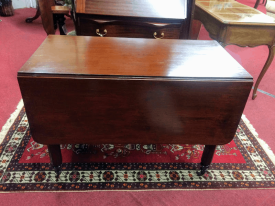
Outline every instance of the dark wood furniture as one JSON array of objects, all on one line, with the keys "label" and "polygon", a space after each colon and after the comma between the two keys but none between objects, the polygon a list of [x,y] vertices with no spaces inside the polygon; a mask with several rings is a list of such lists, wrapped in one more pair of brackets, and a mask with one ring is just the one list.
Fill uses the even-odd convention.
[{"label": "dark wood furniture", "polygon": [[148,143],[197,144],[206,145],[202,159],[202,175],[211,162],[216,145],[226,144],[233,139],[251,88],[253,83],[252,77],[215,41],[183,40],[160,40],[129,38],[114,38],[63,36],[54,36],[50,35],[21,69],[18,73],[18,79],[30,126],[33,139],[42,144],[48,145],[52,163],[57,167],[61,165],[62,161],[59,145],[67,143],[75,144],[80,143],[96,144],[117,143],[150,144]]},{"label": "dark wood furniture", "polygon": [[[26,23],[31,23],[35,20],[41,16],[41,10],[39,5],[43,4],[43,7],[45,3],[46,4],[50,6],[48,7],[56,5],[61,6],[65,5],[64,4],[64,1],[60,0],[58,1],[56,0],[36,0],[37,3],[36,8],[36,14],[32,17],[26,18]],[[71,17],[67,12],[66,15],[66,16]],[[44,12],[46,11],[42,11],[42,13]],[[50,11],[49,14],[51,13]],[[40,1],[40,3],[38,2]]]},{"label": "dark wood furniture", "polygon": [[[256,0],[256,2],[254,6],[254,7],[256,10],[261,0]],[[265,4],[266,6],[267,0],[263,0],[262,3],[263,4]]]},{"label": "dark wood furniture", "polygon": [[65,19],[66,21],[65,15],[69,15],[69,8],[66,6],[51,6],[51,11],[53,16],[54,28],[56,30],[58,26],[60,33],[60,35],[66,35],[67,33],[66,25],[65,24]]},{"label": "dark wood furniture", "polygon": [[65,19],[64,15],[69,16],[70,9],[66,6],[62,6],[62,1],[48,0],[37,0],[37,12],[35,16],[31,18],[27,18],[25,22],[30,23],[41,15],[42,23],[44,29],[48,36],[50,34],[55,34],[56,29],[59,28],[59,30],[61,35],[66,35]]},{"label": "dark wood furniture", "polygon": [[[257,90],[261,81],[273,60],[275,53],[275,24],[274,19],[255,9],[232,0],[223,1],[215,0],[196,0],[196,6],[194,19],[201,22],[209,33],[209,35],[212,39],[216,40],[224,47],[227,45],[235,45],[243,47],[254,47],[263,45],[267,45],[269,49],[269,55],[263,68],[257,80],[253,90],[253,99],[257,98]],[[195,38],[196,35],[192,36]]]},{"label": "dark wood furniture", "polygon": [[172,39],[185,39],[189,38],[189,33],[191,26],[192,18],[194,10],[194,4],[195,0],[175,0],[171,1],[163,0],[154,1],[150,0],[100,0],[102,1],[94,0],[76,0],[72,9],[77,35],[92,36],[121,37],[157,38]]}]

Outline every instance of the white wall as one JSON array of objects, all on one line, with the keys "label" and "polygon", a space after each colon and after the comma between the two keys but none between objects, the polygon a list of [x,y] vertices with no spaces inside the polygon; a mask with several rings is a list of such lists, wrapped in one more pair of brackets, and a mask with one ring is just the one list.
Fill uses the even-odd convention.
[{"label": "white wall", "polygon": [[14,9],[25,8],[36,8],[36,0],[12,0],[13,7]]}]

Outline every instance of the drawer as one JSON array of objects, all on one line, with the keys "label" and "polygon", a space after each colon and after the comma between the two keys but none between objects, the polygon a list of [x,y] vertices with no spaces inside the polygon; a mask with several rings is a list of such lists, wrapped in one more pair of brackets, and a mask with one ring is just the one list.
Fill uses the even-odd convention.
[{"label": "drawer", "polygon": [[115,21],[105,21],[82,18],[79,21],[80,25],[79,26],[79,30],[78,35],[87,36],[94,36],[117,37],[123,37],[144,38],[152,38],[175,39],[179,39],[181,24],[162,24],[158,23],[140,22]]}]

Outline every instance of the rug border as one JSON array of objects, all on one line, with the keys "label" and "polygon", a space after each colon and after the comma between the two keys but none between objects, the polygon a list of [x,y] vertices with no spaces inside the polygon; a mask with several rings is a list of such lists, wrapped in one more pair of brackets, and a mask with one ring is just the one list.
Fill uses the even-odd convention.
[{"label": "rug border", "polygon": [[11,114],[9,119],[6,122],[2,128],[0,134],[0,143],[1,145],[10,128],[11,127],[18,116],[24,105],[23,103],[23,99],[21,99],[18,104],[15,111]]},{"label": "rug border", "polygon": [[273,163],[275,166],[275,156],[272,150],[269,146],[263,139],[259,138],[259,136],[254,127],[243,113],[242,118],[243,122],[245,123],[248,128],[254,136],[264,150],[270,159]]},{"label": "rug border", "polygon": [[118,189],[110,190],[84,190],[74,191],[76,190],[69,191],[65,190],[55,191],[0,191],[0,194],[15,193],[61,193],[70,192],[74,193],[76,192],[80,193],[85,192],[149,192],[147,191],[151,192],[174,191],[210,191],[215,190],[213,191],[222,190],[275,190],[275,188],[221,188],[211,188],[213,189],[208,188],[206,189],[161,189],[157,190],[153,189],[147,189],[135,190],[137,189],[129,190],[122,190]]}]

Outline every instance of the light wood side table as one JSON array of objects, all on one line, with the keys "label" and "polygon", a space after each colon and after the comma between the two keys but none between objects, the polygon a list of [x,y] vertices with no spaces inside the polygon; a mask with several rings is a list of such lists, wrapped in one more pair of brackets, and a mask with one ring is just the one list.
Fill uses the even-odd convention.
[{"label": "light wood side table", "polygon": [[[264,75],[268,69],[274,57],[275,23],[274,19],[255,9],[232,0],[226,0],[222,1],[214,0],[196,0],[194,19],[200,21],[204,26],[212,39],[216,40],[224,47],[227,45],[235,45],[243,47],[254,47],[262,45],[267,45],[269,49],[269,55],[265,64],[255,84],[252,98],[255,99],[257,95],[257,89]],[[193,39],[197,38],[199,31],[200,23],[196,21],[193,24]]]}]

